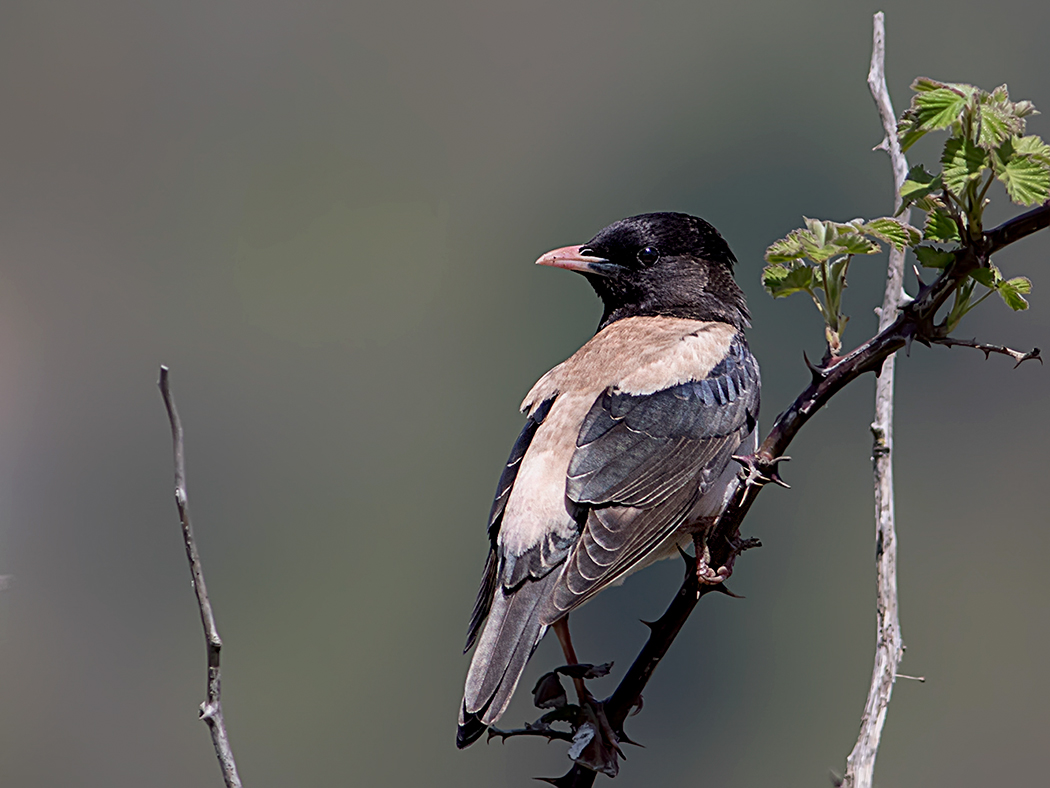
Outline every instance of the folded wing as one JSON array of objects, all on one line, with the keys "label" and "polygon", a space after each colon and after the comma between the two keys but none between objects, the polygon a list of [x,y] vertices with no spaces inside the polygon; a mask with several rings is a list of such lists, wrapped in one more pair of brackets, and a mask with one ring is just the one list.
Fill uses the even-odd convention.
[{"label": "folded wing", "polygon": [[583,422],[569,468],[566,491],[569,499],[590,508],[581,534],[563,570],[543,620],[549,624],[580,605],[641,562],[687,520],[702,497],[711,489],[756,423],[759,404],[759,369],[742,336],[735,337],[725,358],[702,380],[689,381],[649,394],[632,394],[610,389],[600,395]]}]

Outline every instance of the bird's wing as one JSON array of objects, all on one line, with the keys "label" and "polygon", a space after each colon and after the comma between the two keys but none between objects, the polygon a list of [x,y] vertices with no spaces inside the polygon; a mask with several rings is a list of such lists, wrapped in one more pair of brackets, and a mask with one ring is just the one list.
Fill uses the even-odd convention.
[{"label": "bird's wing", "polygon": [[490,547],[482,580],[469,625],[464,653],[472,647],[483,624],[490,611],[498,581],[499,571],[499,555],[497,538],[505,509],[524,457],[538,429],[549,412],[554,400],[551,398],[541,403],[530,414],[512,449],[499,480],[488,523]]},{"label": "bird's wing", "polygon": [[569,467],[566,491],[568,499],[590,508],[583,529],[563,569],[543,621],[550,624],[628,572],[684,523],[698,501],[721,475],[743,441],[756,425],[759,402],[759,371],[742,335],[731,342],[727,355],[701,380],[689,381],[648,394],[634,395],[611,389],[599,396],[583,421]]}]

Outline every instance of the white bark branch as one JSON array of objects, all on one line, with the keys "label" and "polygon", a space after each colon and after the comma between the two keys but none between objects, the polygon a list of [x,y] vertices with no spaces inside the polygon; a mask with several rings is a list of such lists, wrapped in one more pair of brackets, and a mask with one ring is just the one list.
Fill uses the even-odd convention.
[{"label": "white bark branch", "polygon": [[[877,382],[874,420],[872,424],[876,535],[877,599],[877,637],[873,673],[856,743],[848,758],[842,784],[851,788],[871,788],[881,734],[903,650],[898,611],[897,578],[897,541],[895,529],[893,479],[892,475],[894,354],[886,359]],[[900,205],[900,190],[909,169],[897,137],[896,120],[885,80],[885,33],[883,12],[874,14],[872,59],[867,82],[878,109],[886,137],[879,147],[889,153],[893,170],[896,210]],[[879,330],[883,330],[895,321],[903,289],[904,252],[890,249],[884,300],[879,313]],[[910,208],[901,218],[906,222],[910,221]]]},{"label": "white bark branch", "polygon": [[207,699],[200,707],[200,718],[208,725],[224,780],[227,788],[242,788],[225,726],[221,702],[220,673],[220,654],[222,646],[206,588],[201,561],[195,542],[189,513],[185,469],[183,430],[169,385],[168,368],[161,365],[159,385],[168,414],[173,440],[175,475],[175,496],[181,522],[185,547],[190,566],[192,582],[196,595],[206,640],[208,669],[207,682]]}]

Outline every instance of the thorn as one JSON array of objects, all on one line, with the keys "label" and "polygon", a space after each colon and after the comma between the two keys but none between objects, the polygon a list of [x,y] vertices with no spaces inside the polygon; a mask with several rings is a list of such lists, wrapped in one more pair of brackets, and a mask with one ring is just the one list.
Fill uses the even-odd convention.
[{"label": "thorn", "polygon": [[920,286],[925,288],[926,284],[922,278],[919,267],[913,264],[913,271]]},{"label": "thorn", "polygon": [[910,358],[910,354],[912,343],[914,338],[914,334],[909,334],[906,338],[906,356]]},{"label": "thorn", "polygon": [[840,788],[844,783],[844,776],[841,776],[833,770],[829,769],[829,777],[832,784],[836,788]]},{"label": "thorn", "polygon": [[812,384],[817,385],[823,380],[827,373],[820,367],[816,366],[808,359],[808,355],[803,350],[804,361],[812,376]]},{"label": "thorn", "polygon": [[713,587],[713,590],[735,599],[745,599],[746,597],[737,594],[728,589],[725,583],[721,583]]},{"label": "thorn", "polygon": [[[635,702],[628,713],[628,716],[634,716],[640,713],[644,705],[644,700],[643,695],[639,694]],[[644,745],[637,744],[637,746],[644,747]]]},{"label": "thorn", "polygon": [[914,302],[915,300],[905,289],[902,284],[898,300],[898,308],[904,307]]},{"label": "thorn", "polygon": [[884,137],[880,143],[873,147],[872,151],[884,151],[889,152],[889,142],[887,137]]},{"label": "thorn", "polygon": [[918,681],[920,683],[925,683],[926,679],[925,677],[921,677],[913,676],[903,674],[895,673],[895,678],[905,679],[910,680]]},{"label": "thorn", "polygon": [[[628,744],[642,748],[645,748],[645,746],[630,739],[623,730],[615,732],[619,742]],[[637,710],[635,710],[629,713],[632,715],[637,713]],[[640,706],[635,708],[640,710]]]},{"label": "thorn", "polygon": [[656,629],[656,622],[647,621],[645,620],[639,619],[640,623],[641,623],[647,627],[652,631]]},{"label": "thorn", "polygon": [[695,568],[696,558],[685,551],[680,545],[675,545],[680,555],[687,565],[687,572],[691,571]]},{"label": "thorn", "polygon": [[1013,368],[1015,369],[1020,366],[1025,360],[1038,360],[1042,366],[1043,360],[1040,354],[1040,348],[1036,347],[1032,351],[1026,354],[1019,359]]}]

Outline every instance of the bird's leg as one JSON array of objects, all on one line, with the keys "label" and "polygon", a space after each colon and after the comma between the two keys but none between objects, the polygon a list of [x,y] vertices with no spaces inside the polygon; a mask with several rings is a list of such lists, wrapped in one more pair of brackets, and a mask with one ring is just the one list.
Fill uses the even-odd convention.
[{"label": "bird's leg", "polygon": [[[597,701],[586,687],[583,677],[572,676],[572,680],[576,689],[580,707],[596,726],[607,743],[623,758],[623,754],[619,747],[619,738],[609,723],[604,711],[602,703]],[[568,614],[552,625],[561,645],[567,664],[573,666],[580,665],[571,641],[568,625]],[[599,671],[607,672],[609,666],[599,666]]]},{"label": "bird's leg", "polygon": [[[573,646],[568,626],[568,614],[553,624],[553,628],[559,640],[567,665],[580,665]],[[582,678],[573,677],[573,681],[581,707],[588,701],[593,699],[586,687]]]}]

